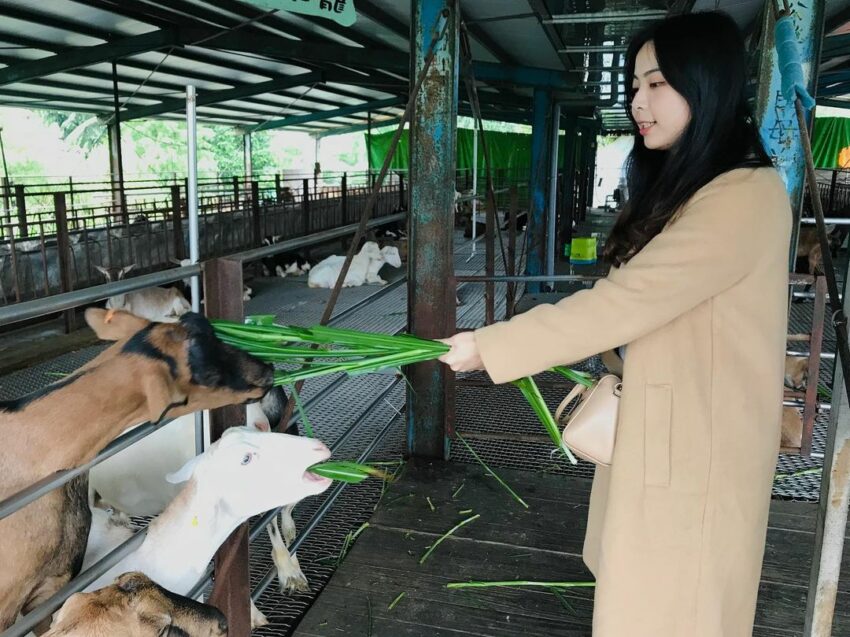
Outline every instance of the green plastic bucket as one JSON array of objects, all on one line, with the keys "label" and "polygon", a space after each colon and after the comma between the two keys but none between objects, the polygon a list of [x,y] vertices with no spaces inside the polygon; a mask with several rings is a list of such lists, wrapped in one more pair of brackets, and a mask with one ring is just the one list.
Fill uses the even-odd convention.
[{"label": "green plastic bucket", "polygon": [[578,265],[589,265],[597,263],[597,237],[573,237],[569,255],[571,264]]}]

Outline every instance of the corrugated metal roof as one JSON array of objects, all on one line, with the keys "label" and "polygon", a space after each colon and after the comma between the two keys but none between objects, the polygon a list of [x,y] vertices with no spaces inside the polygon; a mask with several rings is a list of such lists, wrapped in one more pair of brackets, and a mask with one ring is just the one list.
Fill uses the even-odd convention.
[{"label": "corrugated metal roof", "polygon": [[[0,63],[6,82],[0,87],[0,104],[75,110],[111,115],[113,111],[112,58],[116,61],[119,101],[129,117],[140,107],[150,107],[182,97],[186,84],[195,84],[200,98],[214,98],[214,103],[199,105],[198,119],[247,127],[282,118],[389,100],[406,94],[410,2],[395,0],[354,0],[359,19],[350,29],[325,20],[284,12],[270,14],[239,0],[42,0],[37,4],[16,0],[0,0]],[[548,24],[544,21],[561,11],[564,2],[552,0],[462,0],[461,7],[475,61],[562,71],[575,83],[585,83],[581,94],[603,98],[610,95],[610,86],[599,86],[604,75],[575,73],[576,67],[604,65],[601,54],[564,53],[566,47],[623,43],[644,21]],[[530,88],[479,85],[485,117],[526,122],[530,117]],[[764,4],[762,0],[674,0],[679,9],[705,10],[718,8],[731,14],[742,27],[751,28]],[[292,129],[312,132],[366,123],[369,114],[363,112],[294,125]],[[604,11],[666,9],[668,3],[662,0],[604,0]],[[832,72],[850,70],[850,44],[834,40],[828,52]],[[829,0],[827,9],[830,30],[850,21],[850,0]],[[627,123],[621,107],[602,109],[605,126],[615,129]],[[402,105],[375,107],[371,113],[375,122],[400,116]],[[35,75],[13,76],[4,73],[40,59]],[[591,11],[589,0],[571,2],[574,13]],[[167,118],[180,116],[179,108],[154,115]],[[310,80],[300,84],[289,79],[300,75]]]}]

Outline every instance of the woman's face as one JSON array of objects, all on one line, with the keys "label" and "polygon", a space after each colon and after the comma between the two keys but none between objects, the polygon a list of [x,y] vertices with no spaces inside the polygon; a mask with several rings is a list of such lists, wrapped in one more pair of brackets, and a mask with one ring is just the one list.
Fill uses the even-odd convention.
[{"label": "woman's face", "polygon": [[657,150],[668,150],[680,137],[689,123],[691,114],[689,106],[685,99],[666,82],[658,66],[653,43],[648,41],[639,51],[636,57],[634,75],[632,79],[632,96],[631,113],[638,126],[638,133],[644,137],[644,143],[647,148]]}]

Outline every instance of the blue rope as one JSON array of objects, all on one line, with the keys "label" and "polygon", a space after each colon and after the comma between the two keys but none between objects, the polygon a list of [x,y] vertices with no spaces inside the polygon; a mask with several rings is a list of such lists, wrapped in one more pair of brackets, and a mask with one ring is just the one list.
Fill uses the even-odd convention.
[{"label": "blue rope", "polygon": [[802,105],[807,111],[815,106],[815,101],[808,92],[804,78],[801,62],[801,56],[792,19],[788,16],[783,16],[777,20],[775,27],[775,45],[778,57],[778,63],[781,76],[781,88],[783,96],[788,102],[793,104],[798,97],[801,101]]}]

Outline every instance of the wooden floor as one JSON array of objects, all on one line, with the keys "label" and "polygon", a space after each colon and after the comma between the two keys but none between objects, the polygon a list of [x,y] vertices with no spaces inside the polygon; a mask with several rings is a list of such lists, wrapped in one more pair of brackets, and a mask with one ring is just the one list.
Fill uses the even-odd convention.
[{"label": "wooden floor", "polygon": [[[365,636],[383,637],[480,635],[485,636],[590,636],[593,589],[577,589],[565,594],[566,605],[546,589],[503,589],[447,590],[448,582],[502,580],[584,581],[593,579],[580,558],[591,481],[502,469],[497,472],[530,504],[526,511],[476,464],[410,462],[399,480],[387,491],[378,510],[320,596],[294,632],[298,637]],[[772,506],[755,632],[757,637],[782,637],[802,634],[813,539],[815,505],[775,501]],[[850,636],[850,557],[845,551],[833,636]],[[430,544],[462,520],[481,514],[440,544],[423,565],[418,563]]]}]

